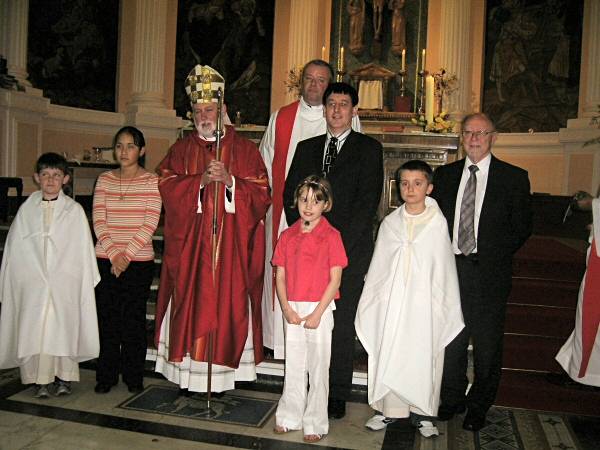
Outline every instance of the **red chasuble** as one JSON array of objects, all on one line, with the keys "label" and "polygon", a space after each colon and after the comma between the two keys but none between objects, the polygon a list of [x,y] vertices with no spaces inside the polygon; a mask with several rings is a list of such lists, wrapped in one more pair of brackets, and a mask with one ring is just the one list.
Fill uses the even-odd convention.
[{"label": "red chasuble", "polygon": [[[235,214],[225,213],[223,204],[225,186],[219,183],[216,278],[213,283],[212,252],[212,228],[213,202],[216,183],[204,187],[201,195],[202,213],[197,213],[201,176],[210,162],[215,158],[215,143],[204,141],[193,132],[173,145],[158,169],[161,179],[159,186],[165,210],[164,236],[165,244],[157,304],[155,340],[158,344],[162,320],[171,301],[169,348],[168,361],[180,362],[186,354],[199,361],[207,361],[206,340],[209,332],[214,332],[213,363],[237,369],[248,333],[248,321],[251,313],[253,329],[253,342],[256,365],[263,360],[261,313],[261,302],[265,252],[264,243],[264,217],[270,202],[267,172],[256,146],[250,141],[237,135],[233,127],[228,126],[222,141],[222,160],[235,180]],[[251,311],[247,306],[250,297]]]}]

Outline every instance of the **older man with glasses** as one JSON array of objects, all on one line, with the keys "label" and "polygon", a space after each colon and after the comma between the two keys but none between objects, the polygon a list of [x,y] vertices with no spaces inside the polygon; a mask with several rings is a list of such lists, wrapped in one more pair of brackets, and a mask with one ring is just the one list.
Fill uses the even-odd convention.
[{"label": "older man with glasses", "polygon": [[[448,222],[449,231],[456,259],[465,329],[446,347],[444,369],[438,418],[443,421],[468,410],[463,423],[464,429],[476,432],[485,426],[485,416],[495,399],[500,381],[506,304],[511,289],[512,257],[531,234],[532,218],[529,178],[526,171],[498,159],[490,153],[498,135],[491,120],[484,113],[474,113],[464,119],[462,129],[462,144],[467,156],[463,159],[437,169],[434,174],[434,189],[431,196],[436,199]],[[468,380],[466,375],[468,359],[467,350],[470,339],[473,345],[474,367],[474,381],[467,395]]]}]

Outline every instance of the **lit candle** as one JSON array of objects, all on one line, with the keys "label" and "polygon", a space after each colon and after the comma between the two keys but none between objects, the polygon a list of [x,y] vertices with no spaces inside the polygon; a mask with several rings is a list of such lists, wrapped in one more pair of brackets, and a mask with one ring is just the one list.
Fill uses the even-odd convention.
[{"label": "lit candle", "polygon": [[424,71],[425,71],[426,54],[426,50],[424,48],[422,51],[422,66],[421,70]]},{"label": "lit candle", "polygon": [[325,56],[326,58],[326,48],[324,44],[322,47],[321,55],[321,59],[324,61],[326,61]]},{"label": "lit candle", "polygon": [[434,77],[429,74],[426,78],[426,101],[425,110],[426,122],[429,124],[433,123],[434,109]]},{"label": "lit candle", "polygon": [[405,71],[406,57],[406,49],[404,49],[402,50],[401,61],[401,71],[403,72]]}]

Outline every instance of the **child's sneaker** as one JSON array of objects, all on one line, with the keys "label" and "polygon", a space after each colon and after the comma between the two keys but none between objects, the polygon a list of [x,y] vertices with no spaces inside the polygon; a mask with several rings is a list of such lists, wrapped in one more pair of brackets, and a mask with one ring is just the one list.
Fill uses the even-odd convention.
[{"label": "child's sneaker", "polygon": [[375,415],[366,422],[365,426],[369,429],[374,431],[378,431],[382,430],[386,428],[388,424],[395,422],[397,419],[393,418],[389,418],[380,414]]},{"label": "child's sneaker", "polygon": [[34,397],[36,398],[40,398],[44,399],[45,398],[49,398],[50,394],[49,390],[48,389],[49,384],[43,385],[36,384],[34,387]]},{"label": "child's sneaker", "polygon": [[433,422],[425,420],[423,420],[418,422],[418,426],[417,427],[421,435],[427,438],[440,435],[439,434],[439,432],[437,428]]},{"label": "child's sneaker", "polygon": [[58,396],[67,395],[71,394],[72,390],[71,387],[71,383],[68,381],[64,381],[60,379],[58,379],[54,382],[55,388],[55,390],[54,395]]}]

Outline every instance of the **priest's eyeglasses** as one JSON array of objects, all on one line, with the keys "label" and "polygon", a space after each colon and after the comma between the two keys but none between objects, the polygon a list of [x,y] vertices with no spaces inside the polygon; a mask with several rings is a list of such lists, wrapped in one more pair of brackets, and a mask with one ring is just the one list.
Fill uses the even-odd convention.
[{"label": "priest's eyeglasses", "polygon": [[478,130],[479,131],[469,130],[464,130],[463,129],[462,134],[464,138],[476,138],[474,137],[481,138],[486,137],[489,135],[496,133],[496,131]]}]

